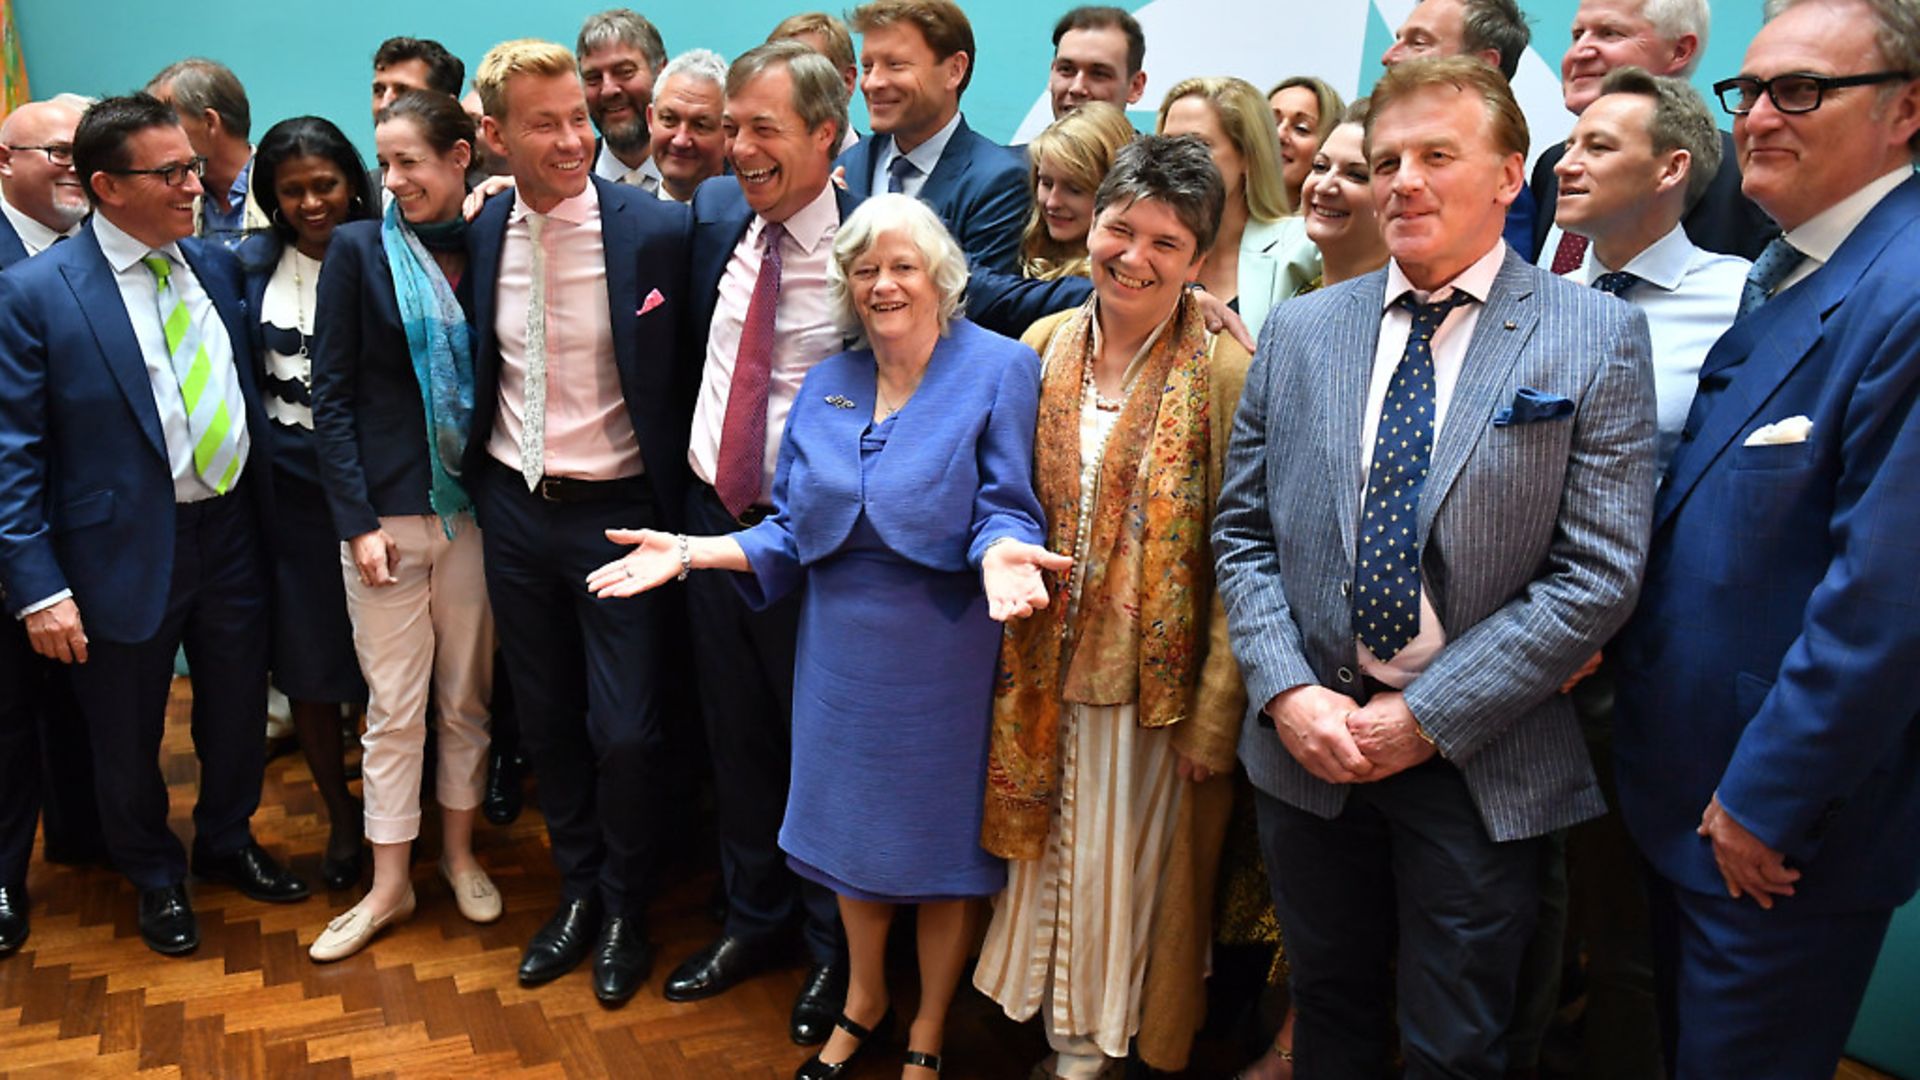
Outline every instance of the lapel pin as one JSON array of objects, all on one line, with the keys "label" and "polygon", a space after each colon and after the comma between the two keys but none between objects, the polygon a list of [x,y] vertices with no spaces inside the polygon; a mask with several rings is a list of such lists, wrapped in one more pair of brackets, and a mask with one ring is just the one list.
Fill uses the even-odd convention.
[{"label": "lapel pin", "polygon": [[1509,320],[1504,323],[1504,329],[1510,331],[1517,329],[1517,324],[1513,321]]},{"label": "lapel pin", "polygon": [[852,409],[856,407],[854,402],[850,399],[838,394],[825,396],[826,403],[840,409]]}]

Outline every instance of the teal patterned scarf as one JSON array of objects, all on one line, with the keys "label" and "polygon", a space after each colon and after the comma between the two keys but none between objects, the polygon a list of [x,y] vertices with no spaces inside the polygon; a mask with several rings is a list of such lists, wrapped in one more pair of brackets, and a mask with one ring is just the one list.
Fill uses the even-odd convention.
[{"label": "teal patterned scarf", "polygon": [[465,315],[441,269],[400,214],[397,203],[387,209],[382,226],[382,238],[395,288],[395,293],[425,411],[432,481],[429,500],[449,539],[453,536],[456,516],[471,508],[471,500],[460,479],[461,461],[467,442],[475,396],[472,340]]}]

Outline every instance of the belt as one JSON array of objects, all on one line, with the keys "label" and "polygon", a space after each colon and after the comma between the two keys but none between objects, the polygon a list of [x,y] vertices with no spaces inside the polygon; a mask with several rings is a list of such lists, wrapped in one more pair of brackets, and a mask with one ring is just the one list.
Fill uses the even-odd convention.
[{"label": "belt", "polygon": [[751,505],[738,515],[733,514],[727,510],[716,489],[708,484],[700,483],[699,486],[711,501],[738,524],[742,528],[749,528],[772,516],[775,512],[772,507],[764,505]]},{"label": "belt", "polygon": [[[531,493],[543,501],[557,503],[588,503],[621,500],[652,500],[652,490],[644,474],[607,480],[596,480],[559,476],[542,476]],[[518,471],[494,459],[494,466],[512,477],[515,484],[524,485],[524,479]]]}]

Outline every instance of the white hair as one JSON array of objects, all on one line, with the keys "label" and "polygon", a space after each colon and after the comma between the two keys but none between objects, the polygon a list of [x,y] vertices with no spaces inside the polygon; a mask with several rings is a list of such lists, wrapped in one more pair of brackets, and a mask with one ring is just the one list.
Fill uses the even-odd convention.
[{"label": "white hair", "polygon": [[852,265],[885,234],[900,233],[919,251],[939,299],[939,332],[946,336],[951,319],[962,314],[969,272],[966,257],[941,220],[925,203],[901,193],[886,193],[867,198],[846,218],[835,235],[828,275],[829,299],[837,326],[865,346],[864,327],[855,308],[849,277]]},{"label": "white hair", "polygon": [[1671,42],[1691,33],[1697,40],[1696,49],[1679,74],[1689,77],[1693,75],[1705,53],[1708,41],[1711,15],[1708,0],[1644,0],[1641,13],[1662,40]]},{"label": "white hair", "polygon": [[665,65],[658,77],[658,82],[663,84],[674,75],[680,74],[724,88],[728,67],[726,60],[719,54],[710,49],[694,48],[681,53]]}]

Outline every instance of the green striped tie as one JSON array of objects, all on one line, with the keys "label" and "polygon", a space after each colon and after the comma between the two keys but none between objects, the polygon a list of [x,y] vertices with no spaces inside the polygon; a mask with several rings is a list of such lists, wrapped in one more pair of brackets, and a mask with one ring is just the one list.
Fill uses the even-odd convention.
[{"label": "green striped tie", "polygon": [[172,263],[166,255],[155,253],[141,259],[156,278],[158,305],[171,362],[178,379],[193,444],[194,470],[219,496],[229,492],[241,468],[238,432],[227,405],[227,380],[233,377],[226,365],[215,366],[194,324],[188,306],[171,280]]}]

